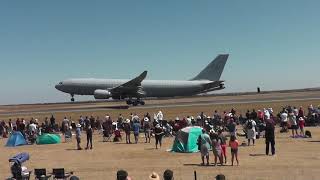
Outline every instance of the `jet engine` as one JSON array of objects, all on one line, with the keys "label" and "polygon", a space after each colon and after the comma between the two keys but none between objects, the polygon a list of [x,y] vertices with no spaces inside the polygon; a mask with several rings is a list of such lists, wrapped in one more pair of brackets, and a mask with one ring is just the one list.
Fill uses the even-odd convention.
[{"label": "jet engine", "polygon": [[108,99],[112,97],[112,93],[110,91],[106,90],[97,89],[99,90],[95,90],[94,93],[94,98],[97,99]]}]

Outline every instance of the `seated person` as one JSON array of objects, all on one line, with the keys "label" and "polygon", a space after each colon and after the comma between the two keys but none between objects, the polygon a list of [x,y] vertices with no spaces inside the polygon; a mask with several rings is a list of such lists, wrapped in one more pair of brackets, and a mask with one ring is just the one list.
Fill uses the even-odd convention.
[{"label": "seated person", "polygon": [[115,137],[114,138],[114,142],[120,142],[122,139],[121,133],[119,129],[117,127],[114,132]]}]

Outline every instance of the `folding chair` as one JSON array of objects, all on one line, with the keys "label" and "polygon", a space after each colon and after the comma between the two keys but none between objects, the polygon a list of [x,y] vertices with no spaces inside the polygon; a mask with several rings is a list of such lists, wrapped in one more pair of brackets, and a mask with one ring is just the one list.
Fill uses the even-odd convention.
[{"label": "folding chair", "polygon": [[110,141],[111,143],[111,140],[112,134],[105,130],[103,132],[103,142],[107,142]]},{"label": "folding chair", "polygon": [[69,131],[66,131],[65,136],[65,141],[66,143],[71,142],[72,142],[72,134],[71,130],[67,130]]},{"label": "folding chair", "polygon": [[60,179],[65,180],[69,178],[73,173],[74,172],[69,173],[65,173],[65,169],[63,168],[59,168],[57,169],[53,169],[53,174],[52,172],[53,178],[53,179],[57,179],[55,180]]},{"label": "folding chair", "polygon": [[36,169],[34,170],[35,178],[37,180],[46,180],[50,179],[52,175],[47,175],[46,173],[46,169]]}]

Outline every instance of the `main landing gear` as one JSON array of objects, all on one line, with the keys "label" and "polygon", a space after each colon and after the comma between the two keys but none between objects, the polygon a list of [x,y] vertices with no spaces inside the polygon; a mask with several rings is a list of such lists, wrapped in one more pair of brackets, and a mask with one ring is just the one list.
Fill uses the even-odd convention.
[{"label": "main landing gear", "polygon": [[145,102],[143,100],[139,99],[134,100],[130,99],[126,101],[128,105],[138,106],[139,105],[145,105]]},{"label": "main landing gear", "polygon": [[71,94],[71,102],[74,102],[75,100],[74,96],[75,95]]}]

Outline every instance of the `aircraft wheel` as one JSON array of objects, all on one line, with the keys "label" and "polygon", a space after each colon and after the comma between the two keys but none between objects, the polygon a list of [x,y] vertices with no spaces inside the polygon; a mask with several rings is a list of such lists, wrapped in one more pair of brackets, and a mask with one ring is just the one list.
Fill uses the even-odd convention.
[{"label": "aircraft wheel", "polygon": [[126,101],[127,105],[130,105],[134,103],[130,100],[128,100]]},{"label": "aircraft wheel", "polygon": [[133,106],[137,106],[138,104],[138,102],[136,101],[132,103]]},{"label": "aircraft wheel", "polygon": [[71,98],[71,102],[74,102],[76,100],[73,98]]},{"label": "aircraft wheel", "polygon": [[145,102],[143,101],[140,102],[141,105],[145,105]]}]

